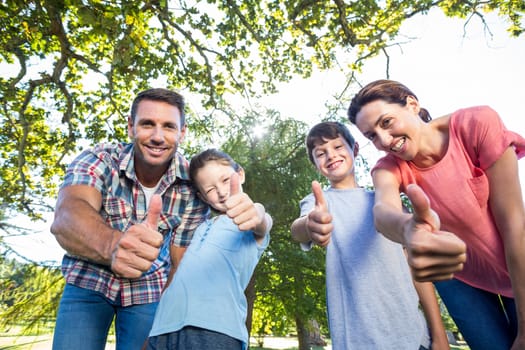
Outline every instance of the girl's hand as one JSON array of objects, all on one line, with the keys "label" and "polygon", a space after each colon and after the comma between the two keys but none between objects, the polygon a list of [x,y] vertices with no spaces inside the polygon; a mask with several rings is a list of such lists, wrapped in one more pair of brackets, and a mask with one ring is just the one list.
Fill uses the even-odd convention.
[{"label": "girl's hand", "polygon": [[233,173],[230,179],[230,195],[225,204],[227,208],[226,214],[231,218],[241,231],[255,230],[262,224],[265,219],[265,208],[261,205],[256,205],[247,194],[243,193],[239,180],[239,176],[237,173]]}]

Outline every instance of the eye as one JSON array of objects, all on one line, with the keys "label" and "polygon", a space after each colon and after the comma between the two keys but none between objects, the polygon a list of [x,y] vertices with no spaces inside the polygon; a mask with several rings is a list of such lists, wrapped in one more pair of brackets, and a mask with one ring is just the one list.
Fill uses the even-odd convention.
[{"label": "eye", "polygon": [[178,128],[176,124],[168,123],[170,124],[165,124],[165,126],[164,126],[166,129],[177,130]]},{"label": "eye", "polygon": [[381,127],[385,128],[389,127],[392,123],[392,118],[386,117],[388,118],[384,118],[381,122]]},{"label": "eye", "polygon": [[317,158],[321,157],[326,153],[324,152],[316,152],[315,157]]},{"label": "eye", "polygon": [[140,122],[141,126],[146,127],[150,127],[154,125],[154,123],[150,120],[144,120],[141,124]]},{"label": "eye", "polygon": [[376,135],[375,133],[368,133],[364,134],[365,137],[366,138],[371,141],[373,141]]},{"label": "eye", "polygon": [[209,189],[205,192],[207,196],[208,195],[212,193],[215,192],[215,188],[211,188]]}]

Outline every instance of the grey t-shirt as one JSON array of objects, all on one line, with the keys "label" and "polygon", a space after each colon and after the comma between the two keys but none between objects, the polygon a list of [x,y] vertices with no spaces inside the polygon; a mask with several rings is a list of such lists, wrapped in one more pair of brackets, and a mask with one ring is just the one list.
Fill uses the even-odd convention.
[{"label": "grey t-shirt", "polygon": [[[344,190],[329,188],[323,191],[331,214],[334,227],[326,254],[326,277],[328,316],[333,350],[350,349],[367,349],[418,350],[421,344],[428,349],[430,341],[425,320],[419,308],[419,302],[404,253],[401,245],[389,240],[375,230],[373,219],[374,192],[359,188]],[[315,198],[310,194],[300,202],[301,215],[307,215],[315,205]]]}]

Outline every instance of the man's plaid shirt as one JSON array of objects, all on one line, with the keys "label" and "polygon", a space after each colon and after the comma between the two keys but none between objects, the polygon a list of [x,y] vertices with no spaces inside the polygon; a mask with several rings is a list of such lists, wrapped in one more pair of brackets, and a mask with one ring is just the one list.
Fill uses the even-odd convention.
[{"label": "man's plaid shirt", "polygon": [[[159,256],[150,269],[139,278],[131,280],[118,277],[112,273],[109,267],[97,264],[66,254],[62,263],[62,270],[67,283],[103,293],[109,299],[124,306],[154,302],[158,301],[170,268],[169,245],[188,246],[195,229],[209,215],[209,209],[197,196],[189,182],[188,169],[188,161],[177,152],[168,170],[161,179],[157,190],[162,196],[162,212],[160,217],[158,230],[165,238]],[[134,172],[133,144],[119,143],[121,144],[102,144],[80,154],[68,167],[62,187],[73,185],[90,185],[102,193],[102,205],[100,214],[110,226],[123,232],[133,225],[143,221],[147,212],[146,199]]]}]

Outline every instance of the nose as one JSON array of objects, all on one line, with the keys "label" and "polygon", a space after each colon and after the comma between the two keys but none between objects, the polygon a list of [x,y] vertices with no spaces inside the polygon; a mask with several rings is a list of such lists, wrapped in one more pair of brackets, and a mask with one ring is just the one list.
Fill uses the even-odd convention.
[{"label": "nose", "polygon": [[325,152],[326,156],[327,157],[325,158],[329,160],[334,157],[335,152],[334,152],[331,150],[327,150]]},{"label": "nose", "polygon": [[376,143],[375,141],[376,148],[385,150],[389,150],[391,146],[391,143],[393,138],[389,133],[385,132],[380,132],[382,133],[377,133],[376,138]]},{"label": "nose", "polygon": [[152,140],[153,140],[157,142],[162,142],[164,138],[163,133],[164,135],[162,127],[158,126],[153,129],[152,138],[151,136]]},{"label": "nose", "polygon": [[228,190],[224,187],[225,188],[218,187],[217,189],[217,193],[220,200],[221,199],[225,198],[228,194]]}]

